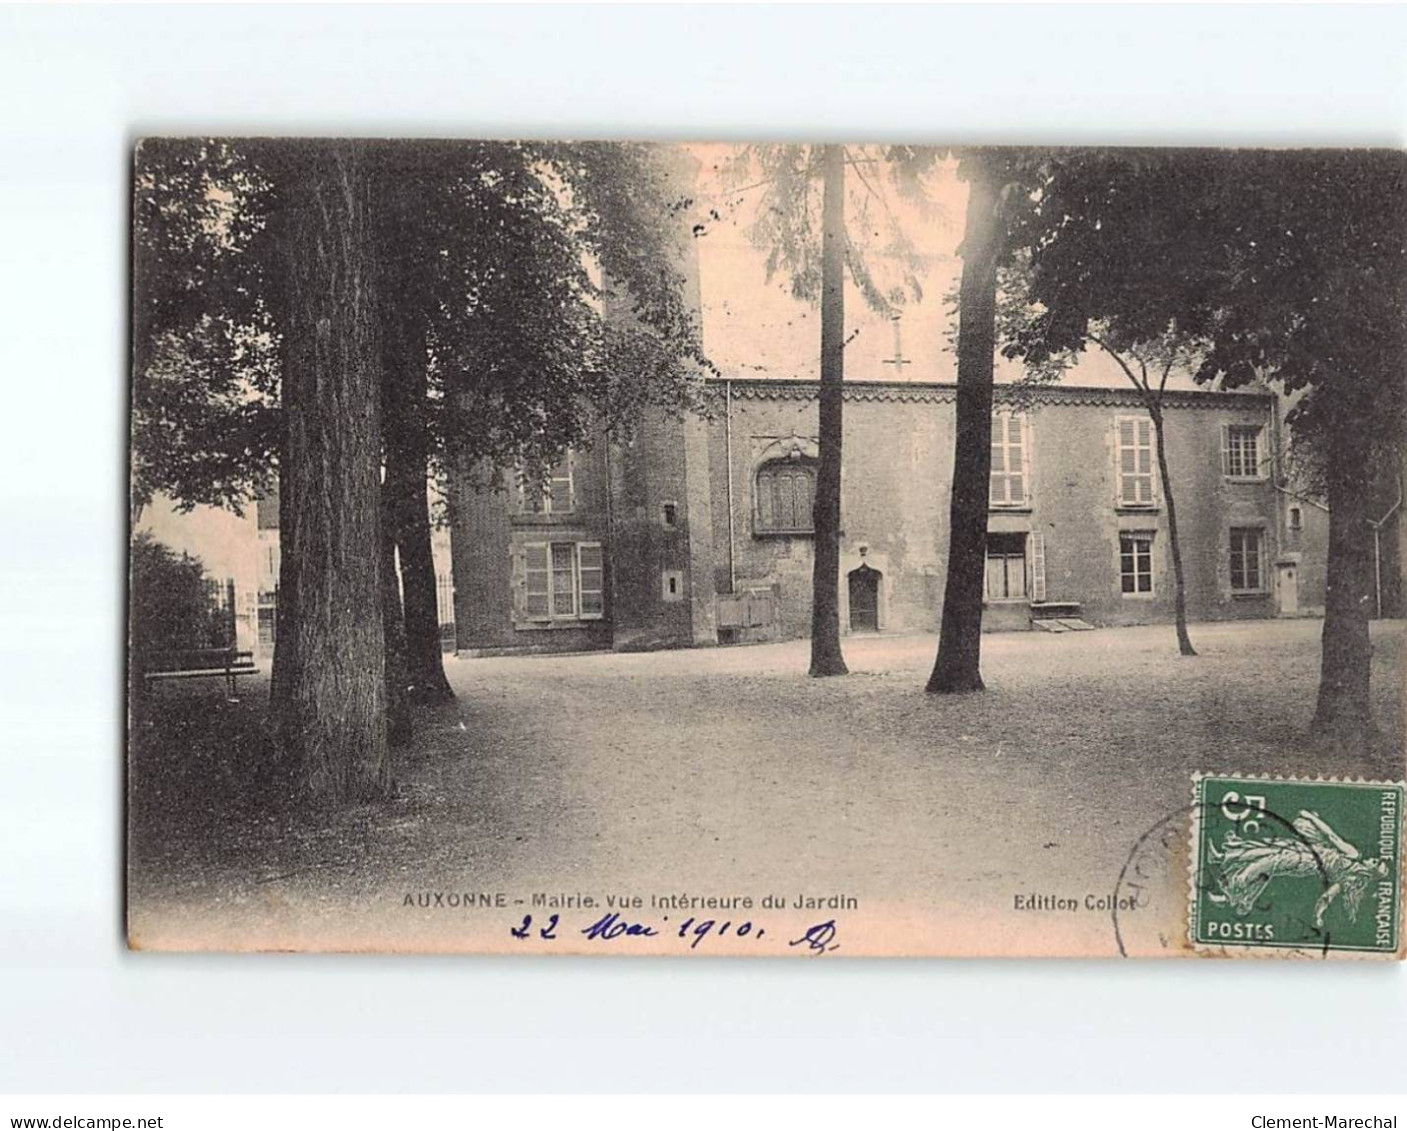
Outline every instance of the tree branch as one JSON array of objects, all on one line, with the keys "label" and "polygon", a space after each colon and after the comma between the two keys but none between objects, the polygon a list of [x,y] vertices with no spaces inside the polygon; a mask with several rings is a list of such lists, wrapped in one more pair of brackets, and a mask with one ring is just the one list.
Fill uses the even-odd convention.
[{"label": "tree branch", "polygon": [[1164,366],[1158,388],[1158,394],[1160,399],[1165,389],[1175,357],[1175,354],[1170,353],[1167,363]]},{"label": "tree branch", "polygon": [[1151,389],[1140,383],[1137,376],[1123,358],[1121,354],[1096,335],[1087,333],[1087,339],[1095,343],[1117,362],[1135,388],[1143,394],[1146,404],[1151,396]]}]

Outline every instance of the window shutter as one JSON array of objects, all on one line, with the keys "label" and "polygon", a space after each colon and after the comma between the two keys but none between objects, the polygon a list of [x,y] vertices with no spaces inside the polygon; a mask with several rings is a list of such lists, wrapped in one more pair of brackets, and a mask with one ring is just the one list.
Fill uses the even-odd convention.
[{"label": "window shutter", "polygon": [[527,620],[545,620],[550,618],[550,568],[548,543],[543,542],[525,543],[514,567],[521,565],[521,587],[515,586],[522,594],[522,613]]},{"label": "window shutter", "polygon": [[1116,419],[1116,456],[1118,483],[1117,501],[1119,506],[1136,507],[1150,507],[1157,505],[1157,489],[1154,465],[1154,448],[1155,438],[1151,419],[1136,417],[1121,417]]},{"label": "window shutter", "polygon": [[1044,539],[1042,532],[1031,532],[1029,536],[1032,576],[1032,600],[1036,602],[1044,602],[1046,598],[1046,569]]},{"label": "window shutter", "polygon": [[1125,418],[1116,419],[1115,453],[1116,473],[1118,478],[1117,499],[1120,504],[1127,505],[1136,503],[1135,452],[1135,423],[1132,418]]},{"label": "window shutter", "polygon": [[592,542],[578,544],[580,607],[580,619],[587,620],[602,619],[604,614],[604,566],[601,543]]},{"label": "window shutter", "polygon": [[1032,428],[1029,414],[1023,413],[1020,418],[1021,426],[1022,457],[1023,491],[1021,502],[1026,505],[1030,505],[1033,483],[1031,475],[1032,457]]},{"label": "window shutter", "polygon": [[1222,435],[1222,476],[1230,476],[1232,472],[1231,429],[1229,425],[1223,424],[1221,429]]},{"label": "window shutter", "polygon": [[757,528],[763,530],[768,530],[774,528],[772,501],[772,471],[764,468],[757,473],[755,491],[757,509]]},{"label": "window shutter", "polygon": [[984,597],[988,599],[999,599],[1005,596],[1005,561],[1001,556],[989,554],[986,558],[986,567],[984,593]]},{"label": "window shutter", "polygon": [[1024,504],[1025,486],[1024,473],[1025,465],[1021,415],[1013,413],[1007,416],[1005,424],[1006,428],[1008,476],[1007,500],[1013,505]]},{"label": "window shutter", "polygon": [[1156,498],[1154,484],[1153,461],[1153,447],[1154,439],[1151,420],[1144,419],[1138,422],[1138,469],[1140,474],[1138,502],[1152,506]]},{"label": "window shutter", "polygon": [[525,601],[525,566],[523,552],[510,546],[508,550],[510,573],[511,620],[516,624],[526,620]]},{"label": "window shutter", "polygon": [[573,455],[569,450],[563,456],[561,460],[550,469],[548,482],[546,486],[546,508],[553,513],[570,513],[574,508]]}]

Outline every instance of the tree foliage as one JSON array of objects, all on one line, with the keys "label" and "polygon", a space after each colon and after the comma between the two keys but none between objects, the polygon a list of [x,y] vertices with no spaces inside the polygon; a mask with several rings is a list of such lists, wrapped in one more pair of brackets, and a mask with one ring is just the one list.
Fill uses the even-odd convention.
[{"label": "tree foliage", "polygon": [[[922,298],[921,260],[896,206],[901,200],[917,205],[921,216],[934,216],[925,179],[933,166],[931,151],[890,150],[873,146],[840,146],[845,175],[844,206],[846,234],[843,262],[850,280],[871,310],[888,314]],[[765,253],[765,280],[785,277],[792,297],[812,305],[821,303],[823,288],[823,169],[827,145],[752,145],[740,147],[722,172],[729,190],[727,208],[747,216],[747,234],[754,245]]]},{"label": "tree foliage", "polygon": [[200,503],[237,510],[264,482],[278,442],[274,400],[278,382],[277,334],[270,304],[270,278],[258,253],[272,186],[231,143],[148,138],[136,151],[133,194],[132,503],[139,509],[161,490],[187,509]]},{"label": "tree foliage", "polygon": [[1078,150],[1047,153],[1033,187],[1033,206],[1021,213],[1012,235],[1014,245],[1029,249],[1029,294],[1041,312],[1007,349],[1034,364],[1062,350],[1080,350],[1091,322],[1102,323],[1114,349],[1142,349],[1169,339],[1198,352],[1194,378],[1232,388],[1271,379],[1289,392],[1312,389],[1326,394],[1302,399],[1294,425],[1301,433],[1334,428],[1334,419],[1352,416],[1377,439],[1398,439],[1404,394],[1397,366],[1407,333],[1404,297],[1404,170],[1407,160],[1399,153],[1333,150],[1276,151]]},{"label": "tree foliage", "polygon": [[138,659],[160,652],[225,647],[231,645],[229,616],[211,598],[209,582],[202,561],[188,554],[178,554],[148,533],[139,533],[132,540],[130,550],[130,643],[133,656]]},{"label": "tree foliage", "polygon": [[1009,353],[1040,364],[1093,340],[1121,354],[1166,356],[1170,342],[1195,358],[1194,379],[1233,388],[1264,380],[1300,397],[1286,418],[1302,461],[1322,478],[1331,512],[1322,670],[1317,725],[1362,731],[1368,722],[1368,607],[1371,585],[1366,491],[1386,453],[1396,458],[1403,437],[1407,320],[1407,160],[1401,152],[1309,151],[1073,151],[1056,154],[1043,171],[1020,243],[1030,251],[1030,294],[1039,312],[1008,344]]},{"label": "tree foliage", "polygon": [[[659,147],[623,144],[416,142],[359,142],[375,176],[375,224],[395,308],[402,319],[424,321],[431,411],[426,422],[435,459],[451,448],[472,460],[545,466],[565,447],[586,445],[600,426],[624,432],[645,404],[690,404],[704,360],[697,321],[683,293],[684,271],[671,223],[686,203]],[[144,502],[159,489],[188,507],[199,503],[235,507],[265,483],[278,446],[278,347],[283,299],[274,260],[283,234],[275,223],[282,186],[299,173],[298,142],[173,139],[143,142],[136,155],[134,235],[134,496]],[[627,317],[607,319],[608,306]]]}]

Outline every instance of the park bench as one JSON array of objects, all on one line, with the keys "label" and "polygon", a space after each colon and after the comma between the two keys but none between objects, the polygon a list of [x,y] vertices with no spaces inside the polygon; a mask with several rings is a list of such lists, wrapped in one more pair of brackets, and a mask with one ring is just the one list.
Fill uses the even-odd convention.
[{"label": "park bench", "polygon": [[237,676],[254,674],[258,672],[252,651],[241,651],[234,648],[206,648],[156,651],[148,656],[144,665],[143,676],[146,681],[222,677],[226,680],[229,696],[235,696]]}]

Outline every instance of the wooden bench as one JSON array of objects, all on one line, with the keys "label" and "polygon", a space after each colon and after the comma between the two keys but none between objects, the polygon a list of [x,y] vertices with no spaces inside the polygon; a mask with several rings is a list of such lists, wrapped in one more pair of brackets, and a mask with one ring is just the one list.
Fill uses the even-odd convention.
[{"label": "wooden bench", "polygon": [[213,677],[224,677],[230,697],[235,696],[237,676],[255,674],[259,671],[251,651],[241,651],[234,648],[216,648],[161,651],[151,654],[144,665],[143,678],[148,681]]}]

